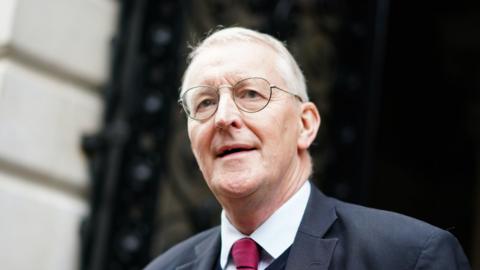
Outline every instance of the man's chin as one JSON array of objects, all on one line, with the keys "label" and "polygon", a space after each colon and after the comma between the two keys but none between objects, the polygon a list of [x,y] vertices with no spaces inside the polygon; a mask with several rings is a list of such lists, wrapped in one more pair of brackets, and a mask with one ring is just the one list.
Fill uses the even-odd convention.
[{"label": "man's chin", "polygon": [[213,192],[218,196],[222,197],[226,199],[238,199],[247,197],[253,194],[258,188],[260,183],[257,179],[249,177],[247,178],[238,177],[238,174],[236,178],[232,176],[230,177],[227,176],[218,181],[216,181],[215,186]]}]

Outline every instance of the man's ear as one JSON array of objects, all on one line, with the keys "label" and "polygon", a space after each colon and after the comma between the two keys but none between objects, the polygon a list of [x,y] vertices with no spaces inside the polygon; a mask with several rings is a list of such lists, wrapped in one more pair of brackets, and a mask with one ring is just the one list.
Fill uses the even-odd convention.
[{"label": "man's ear", "polygon": [[321,121],[320,115],[315,105],[311,102],[306,102],[301,104],[301,111],[300,132],[297,143],[298,150],[304,150],[308,149],[316,137]]}]

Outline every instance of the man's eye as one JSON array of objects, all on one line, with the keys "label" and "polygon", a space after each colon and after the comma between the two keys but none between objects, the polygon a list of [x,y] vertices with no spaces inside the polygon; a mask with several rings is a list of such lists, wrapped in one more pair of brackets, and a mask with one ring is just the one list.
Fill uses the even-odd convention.
[{"label": "man's eye", "polygon": [[246,89],[240,92],[239,98],[244,99],[257,99],[262,98],[262,97],[258,91],[249,89]]},{"label": "man's eye", "polygon": [[197,107],[196,105],[196,110],[199,111],[201,111],[209,108],[213,106],[215,106],[215,100],[213,99],[204,99],[200,101],[199,100]]}]

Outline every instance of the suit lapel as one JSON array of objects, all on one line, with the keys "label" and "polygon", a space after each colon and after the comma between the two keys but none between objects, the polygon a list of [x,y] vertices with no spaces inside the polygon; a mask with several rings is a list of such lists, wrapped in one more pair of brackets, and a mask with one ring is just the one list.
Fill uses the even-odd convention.
[{"label": "suit lapel", "polygon": [[176,270],[209,270],[214,269],[215,264],[217,261],[220,248],[220,231],[218,228],[212,235],[206,238],[199,243],[195,247],[195,259],[187,263],[177,267]]},{"label": "suit lapel", "polygon": [[290,252],[286,268],[286,270],[305,269],[325,270],[328,269],[337,242],[336,238],[327,239],[323,237],[337,218],[334,203],[324,195],[312,184],[311,194],[301,223]]}]

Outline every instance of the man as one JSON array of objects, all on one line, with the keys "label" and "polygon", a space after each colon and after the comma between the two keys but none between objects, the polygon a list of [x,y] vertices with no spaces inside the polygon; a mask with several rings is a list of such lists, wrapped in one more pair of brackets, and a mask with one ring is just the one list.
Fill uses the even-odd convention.
[{"label": "man", "polygon": [[184,75],[180,96],[180,101],[188,117],[188,132],[192,149],[207,184],[223,208],[220,226],[198,234],[172,248],[148,265],[146,270],[183,269],[296,269],[390,269],[470,269],[467,260],[457,240],[450,233],[414,219],[397,214],[348,204],[325,196],[308,181],[312,170],[311,160],[308,149],[315,138],[320,124],[320,116],[315,105],[308,101],[305,80],[296,62],[281,42],[268,35],[235,26],[218,31],[205,39],[190,55],[191,61]]}]

